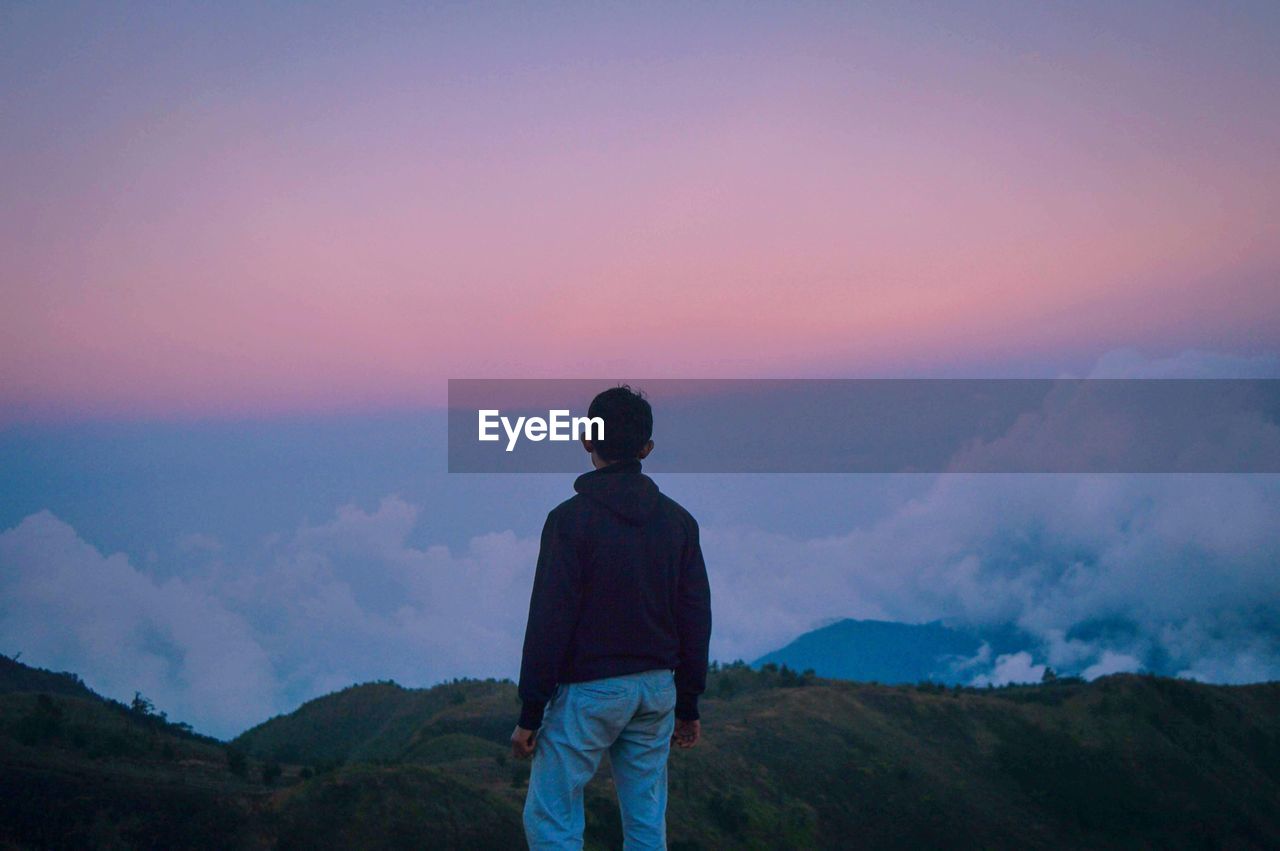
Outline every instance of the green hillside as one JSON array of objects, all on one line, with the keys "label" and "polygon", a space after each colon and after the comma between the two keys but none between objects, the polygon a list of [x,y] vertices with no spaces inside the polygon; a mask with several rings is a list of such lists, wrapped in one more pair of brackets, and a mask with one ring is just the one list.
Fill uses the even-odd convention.
[{"label": "green hillside", "polygon": [[[706,739],[696,750],[672,754],[671,848],[823,848],[1278,847],[1280,839],[1280,683],[1229,687],[1134,675],[987,690],[864,684],[815,679],[772,667],[757,671],[738,665],[713,670],[703,711]],[[376,683],[344,689],[255,727],[229,745],[205,739],[150,715],[97,698],[0,688],[0,847],[403,848],[509,848],[521,845],[520,811],[529,767],[509,759],[504,746],[518,707],[511,683],[462,681],[421,690]],[[621,832],[606,769],[588,790],[588,847],[618,848]]]},{"label": "green hillside", "polygon": [[451,733],[482,737],[482,744],[505,743],[514,722],[515,693],[509,682],[465,680],[428,689],[407,689],[391,682],[379,682],[350,687],[309,702],[287,716],[274,718],[247,731],[235,740],[236,745],[251,753],[283,762],[317,763],[415,759],[414,752]]},{"label": "green hillside", "polygon": [[41,692],[52,695],[66,695],[87,698],[97,697],[75,674],[64,672],[58,673],[28,666],[8,656],[0,655],[0,694],[26,692],[37,693]]}]

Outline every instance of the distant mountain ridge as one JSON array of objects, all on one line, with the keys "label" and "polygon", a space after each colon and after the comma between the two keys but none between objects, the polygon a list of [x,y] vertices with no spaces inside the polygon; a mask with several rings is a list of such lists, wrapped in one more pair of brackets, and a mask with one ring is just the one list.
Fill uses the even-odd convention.
[{"label": "distant mountain ridge", "polygon": [[984,670],[972,663],[985,643],[989,648],[989,659],[1035,646],[1030,637],[1011,626],[989,628],[981,631],[946,626],[940,621],[919,624],[874,620],[843,619],[803,634],[781,648],[758,658],[752,663],[756,668],[768,664],[786,665],[796,671],[813,670],[818,676],[865,682],[876,682],[889,684],[914,683],[926,680],[951,684],[967,683]]}]

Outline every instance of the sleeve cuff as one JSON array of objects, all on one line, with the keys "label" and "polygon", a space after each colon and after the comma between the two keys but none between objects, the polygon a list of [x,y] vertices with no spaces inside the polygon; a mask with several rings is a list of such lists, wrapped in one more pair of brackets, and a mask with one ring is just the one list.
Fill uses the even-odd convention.
[{"label": "sleeve cuff", "polygon": [[540,702],[524,701],[522,705],[518,726],[528,730],[536,730],[541,726],[546,703]]},{"label": "sleeve cuff", "polygon": [[678,693],[675,709],[675,715],[677,719],[689,721],[700,719],[698,708],[698,695],[693,693]]}]

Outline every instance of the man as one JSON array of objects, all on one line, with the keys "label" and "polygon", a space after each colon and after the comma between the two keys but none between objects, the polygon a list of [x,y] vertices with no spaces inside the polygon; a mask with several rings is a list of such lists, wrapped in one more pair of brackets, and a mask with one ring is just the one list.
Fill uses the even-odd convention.
[{"label": "man", "polygon": [[709,587],[695,519],[641,472],[641,461],[653,450],[651,406],[641,395],[624,386],[603,391],[592,401],[587,416],[604,420],[601,440],[582,440],[595,468],[575,480],[576,495],[553,509],[545,522],[531,598],[519,685],[522,713],[510,740],[516,758],[534,757],[524,813],[526,835],[532,851],[583,847],[583,789],[608,751],[620,807],[626,849],[664,849],[666,845],[667,760],[671,743],[691,749],[701,737],[697,701],[705,686],[711,619]]}]

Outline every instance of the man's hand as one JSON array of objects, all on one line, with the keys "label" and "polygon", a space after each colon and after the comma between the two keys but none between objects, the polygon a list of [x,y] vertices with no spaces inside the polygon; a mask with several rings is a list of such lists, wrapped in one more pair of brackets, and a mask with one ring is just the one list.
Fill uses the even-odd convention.
[{"label": "man's hand", "polygon": [[694,747],[700,739],[700,720],[686,720],[676,719],[675,728],[672,738],[673,743],[679,748],[686,749]]},{"label": "man's hand", "polygon": [[530,757],[534,752],[536,745],[536,731],[526,729],[517,725],[510,738],[513,756],[518,759],[525,759]]}]

